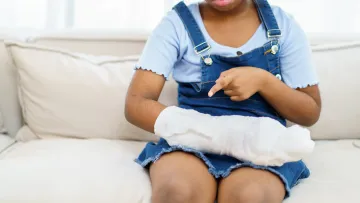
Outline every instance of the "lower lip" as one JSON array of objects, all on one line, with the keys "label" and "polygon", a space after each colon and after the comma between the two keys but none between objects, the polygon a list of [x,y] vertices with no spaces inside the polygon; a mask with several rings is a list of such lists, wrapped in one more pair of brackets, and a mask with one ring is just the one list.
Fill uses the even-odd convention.
[{"label": "lower lip", "polygon": [[233,0],[214,0],[213,3],[218,6],[226,6],[230,4],[230,2],[231,4]]}]

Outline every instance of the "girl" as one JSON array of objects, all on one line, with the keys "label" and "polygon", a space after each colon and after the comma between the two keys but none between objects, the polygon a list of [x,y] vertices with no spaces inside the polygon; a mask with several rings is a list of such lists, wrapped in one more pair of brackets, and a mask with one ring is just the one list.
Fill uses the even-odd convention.
[{"label": "girl", "polygon": [[[266,0],[205,0],[204,2],[187,6],[182,1],[165,17],[153,32],[147,43],[128,91],[125,113],[129,122],[153,133],[155,121],[165,106],[157,102],[165,81],[171,73],[179,85],[179,107],[194,110],[215,116],[229,115],[262,116],[270,117],[285,125],[285,119],[304,126],[311,126],[318,120],[321,106],[317,77],[311,59],[311,51],[305,35],[294,19],[278,7],[271,7]],[[137,159],[138,163],[149,169],[152,186],[152,203],[212,203],[217,199],[217,203],[279,203],[290,194],[290,189],[296,185],[300,180],[308,177],[311,173],[302,161],[287,163],[280,167],[270,167],[260,166],[238,160],[229,156],[205,153],[190,149],[170,147],[163,138],[157,144],[149,143]]]}]

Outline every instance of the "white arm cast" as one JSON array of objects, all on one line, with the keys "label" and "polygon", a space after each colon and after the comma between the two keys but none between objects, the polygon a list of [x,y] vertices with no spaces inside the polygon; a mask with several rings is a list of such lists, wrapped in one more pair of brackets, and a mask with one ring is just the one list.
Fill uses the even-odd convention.
[{"label": "white arm cast", "polygon": [[155,123],[155,134],[165,139],[171,146],[178,145],[189,147],[200,151],[227,155],[259,165],[270,166],[280,166],[288,162],[298,161],[313,151],[315,144],[311,139],[310,133],[307,129],[297,125],[292,126],[288,128],[285,127],[277,121],[270,118],[262,117],[230,116],[221,116],[217,117],[197,112],[193,110],[187,110],[177,107],[171,106],[162,111]]}]

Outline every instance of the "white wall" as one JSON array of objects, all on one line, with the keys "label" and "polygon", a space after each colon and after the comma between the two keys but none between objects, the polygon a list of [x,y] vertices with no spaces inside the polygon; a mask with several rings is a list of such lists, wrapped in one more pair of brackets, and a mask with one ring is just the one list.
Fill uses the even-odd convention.
[{"label": "white wall", "polygon": [[[26,28],[49,29],[76,28],[87,29],[121,29],[145,31],[150,31],[155,27],[162,17],[178,0],[0,0],[0,28]],[[360,33],[360,0],[269,0],[272,4],[281,6],[285,10],[293,15],[302,26],[306,32],[315,33]],[[202,1],[200,0],[184,0],[188,3]]]}]

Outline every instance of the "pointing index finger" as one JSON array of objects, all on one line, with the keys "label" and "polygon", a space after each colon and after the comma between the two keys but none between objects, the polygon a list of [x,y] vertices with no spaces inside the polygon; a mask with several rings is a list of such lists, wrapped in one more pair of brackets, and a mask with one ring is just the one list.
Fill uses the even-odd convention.
[{"label": "pointing index finger", "polygon": [[209,97],[211,97],[216,93],[222,89],[226,87],[230,84],[232,80],[231,77],[227,76],[224,76],[222,77],[217,80],[216,79],[216,84],[211,88],[208,94]]}]

